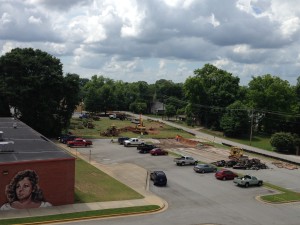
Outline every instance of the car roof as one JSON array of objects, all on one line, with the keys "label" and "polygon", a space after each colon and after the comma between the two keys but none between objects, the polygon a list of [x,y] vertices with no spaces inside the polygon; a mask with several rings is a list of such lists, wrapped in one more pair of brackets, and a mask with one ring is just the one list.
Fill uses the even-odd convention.
[{"label": "car roof", "polygon": [[166,174],[162,171],[153,171],[153,173],[156,173],[158,175],[164,175]]}]

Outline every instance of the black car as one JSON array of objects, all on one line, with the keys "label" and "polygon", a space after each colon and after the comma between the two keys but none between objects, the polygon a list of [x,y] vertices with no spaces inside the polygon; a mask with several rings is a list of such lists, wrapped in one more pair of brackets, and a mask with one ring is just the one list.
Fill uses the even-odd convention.
[{"label": "black car", "polygon": [[167,179],[166,174],[162,171],[154,171],[150,173],[150,178],[153,182],[154,185],[161,186],[166,186],[167,184]]},{"label": "black car", "polygon": [[143,144],[145,145],[141,145],[137,146],[137,150],[139,150],[139,153],[150,153],[151,150],[155,148],[157,148],[157,147],[156,145],[148,144]]},{"label": "black car", "polygon": [[63,136],[59,137],[59,141],[62,143],[66,144],[68,141],[72,141],[76,138],[78,138],[76,136],[67,134],[65,135],[61,135]]},{"label": "black car", "polygon": [[125,140],[128,140],[130,138],[128,137],[119,137],[118,139],[118,143],[121,145],[123,145]]}]

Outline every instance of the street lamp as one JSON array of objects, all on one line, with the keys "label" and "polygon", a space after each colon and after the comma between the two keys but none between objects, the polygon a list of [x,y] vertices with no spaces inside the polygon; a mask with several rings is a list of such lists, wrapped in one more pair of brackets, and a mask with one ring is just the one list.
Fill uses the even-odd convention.
[{"label": "street lamp", "polygon": [[252,145],[252,141],[253,129],[253,108],[251,111],[251,117],[250,132],[250,147]]}]

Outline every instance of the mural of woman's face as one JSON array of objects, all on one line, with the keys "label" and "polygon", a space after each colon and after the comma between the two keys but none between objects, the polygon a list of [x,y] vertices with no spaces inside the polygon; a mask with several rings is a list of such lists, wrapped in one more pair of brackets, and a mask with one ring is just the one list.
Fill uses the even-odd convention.
[{"label": "mural of woman's face", "polygon": [[31,183],[28,177],[25,177],[25,178],[19,181],[16,186],[16,193],[19,200],[19,201],[23,201],[28,199],[31,198],[31,195],[33,191],[33,188]]}]

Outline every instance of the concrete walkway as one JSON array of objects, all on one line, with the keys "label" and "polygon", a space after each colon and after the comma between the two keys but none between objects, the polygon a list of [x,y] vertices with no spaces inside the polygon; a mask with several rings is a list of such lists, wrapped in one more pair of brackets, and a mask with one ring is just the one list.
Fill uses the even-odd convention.
[{"label": "concrete walkway", "polygon": [[[0,218],[3,219],[19,218],[40,216],[70,213],[87,211],[107,209],[120,208],[130,207],[135,206],[158,205],[160,207],[160,211],[166,209],[168,205],[164,200],[153,194],[148,190],[149,186],[149,178],[147,170],[134,164],[110,165],[105,165],[101,164],[91,161],[91,164],[98,168],[104,172],[130,187],[145,197],[141,199],[130,200],[116,201],[104,202],[84,203],[56,206],[46,208],[30,209],[18,210],[0,211]],[[64,148],[70,151],[74,155],[76,154],[74,149],[68,148]],[[86,161],[89,160],[77,153],[77,157],[79,157]]]}]

